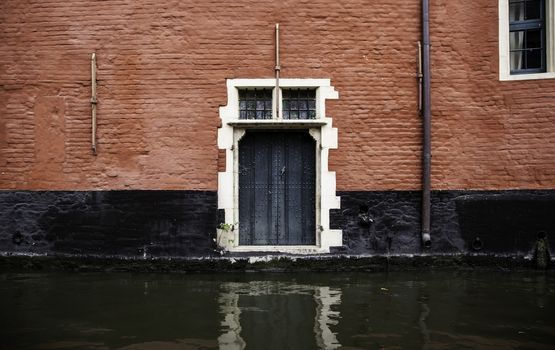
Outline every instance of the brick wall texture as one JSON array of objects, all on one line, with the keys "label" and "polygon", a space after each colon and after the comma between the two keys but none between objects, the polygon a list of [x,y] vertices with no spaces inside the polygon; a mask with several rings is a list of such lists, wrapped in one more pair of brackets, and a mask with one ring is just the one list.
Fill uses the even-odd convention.
[{"label": "brick wall texture", "polygon": [[[330,78],[341,98],[327,103],[327,112],[339,130],[339,148],[330,154],[330,169],[337,172],[337,190],[412,190],[420,188],[421,160],[421,120],[417,113],[416,49],[420,34],[420,1],[338,1],[324,0],[302,1],[152,1],[2,0],[0,4],[0,189],[155,189],[216,190],[218,169],[225,165],[215,143],[219,124],[218,107],[227,103],[225,78],[272,78],[274,71],[274,23],[281,23],[282,78]],[[466,1],[431,0],[433,147],[433,189],[555,189],[555,79],[502,82],[498,80],[498,40],[497,1],[470,0]],[[98,155],[93,157],[90,148],[90,53],[98,53]]]}]

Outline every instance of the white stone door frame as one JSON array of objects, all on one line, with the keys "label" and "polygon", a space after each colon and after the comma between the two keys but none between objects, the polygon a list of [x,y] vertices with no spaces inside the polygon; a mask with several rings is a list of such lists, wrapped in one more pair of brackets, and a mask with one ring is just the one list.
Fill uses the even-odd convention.
[{"label": "white stone door frame", "polygon": [[[275,79],[227,79],[227,92],[228,98],[227,105],[220,107],[221,126],[218,130],[218,148],[226,151],[226,166],[225,171],[218,174],[218,209],[225,209],[225,223],[234,224],[234,230],[226,233],[218,230],[217,243],[223,250],[235,252],[252,252],[256,251],[292,253],[297,254],[307,254],[330,253],[330,246],[342,246],[342,230],[330,230],[329,215],[329,209],[340,209],[340,198],[336,196],[336,182],[335,173],[328,170],[329,149],[337,149],[338,139],[337,128],[332,128],[332,119],[327,117],[325,113],[325,99],[338,99],[338,94],[330,84],[330,79],[280,79],[280,88],[316,88],[316,118],[309,120],[294,120],[282,119],[280,115],[271,120],[239,120],[239,88],[274,88],[273,109],[275,117],[276,103],[281,103],[275,99]],[[248,129],[254,128],[275,129],[306,129],[316,141],[317,146],[316,159],[316,228],[316,245],[282,246],[265,246],[240,245],[239,238],[239,211],[238,171],[239,151],[238,142]]]}]

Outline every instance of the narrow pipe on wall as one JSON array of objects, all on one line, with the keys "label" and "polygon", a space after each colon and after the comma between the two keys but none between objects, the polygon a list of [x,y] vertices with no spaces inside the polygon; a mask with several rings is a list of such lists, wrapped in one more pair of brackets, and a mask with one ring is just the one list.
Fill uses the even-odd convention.
[{"label": "narrow pipe on wall", "polygon": [[418,64],[417,68],[417,72],[418,94],[417,99],[418,101],[418,111],[419,115],[422,115],[422,77],[423,79],[422,70],[422,48],[421,41],[418,41],[417,44],[418,45],[417,50],[417,60]]},{"label": "narrow pipe on wall", "polygon": [[279,84],[280,72],[280,68],[279,45],[279,23],[276,23],[275,28],[275,68],[276,90],[276,116],[279,120],[280,116],[280,89]]},{"label": "narrow pipe on wall", "polygon": [[97,155],[96,131],[97,123],[97,118],[96,114],[97,110],[97,92],[96,69],[96,54],[92,52],[91,59],[91,110],[92,116],[91,114],[92,119],[91,123],[92,128],[91,135],[91,146],[93,155]]},{"label": "narrow pipe on wall", "polygon": [[422,61],[423,84],[422,99],[423,139],[423,160],[422,183],[422,243],[425,248],[429,248],[431,245],[430,224],[431,208],[431,117],[431,92],[430,83],[431,79],[430,74],[430,44],[429,21],[429,0],[422,0],[422,40],[423,44]]}]

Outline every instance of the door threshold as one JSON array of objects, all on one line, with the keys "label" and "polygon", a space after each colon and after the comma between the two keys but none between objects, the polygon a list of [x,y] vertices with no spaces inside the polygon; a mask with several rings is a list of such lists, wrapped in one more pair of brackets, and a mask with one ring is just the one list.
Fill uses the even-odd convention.
[{"label": "door threshold", "polygon": [[315,254],[329,253],[329,248],[317,246],[318,245],[285,245],[287,246],[279,245],[245,245],[243,246],[228,247],[227,251],[232,252],[253,252],[262,253],[266,252],[277,253],[275,252],[283,253],[304,255]]}]

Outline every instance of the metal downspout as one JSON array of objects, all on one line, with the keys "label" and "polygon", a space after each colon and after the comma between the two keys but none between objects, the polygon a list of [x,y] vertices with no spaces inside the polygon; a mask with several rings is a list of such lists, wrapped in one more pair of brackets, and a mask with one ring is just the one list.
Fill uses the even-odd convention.
[{"label": "metal downspout", "polygon": [[423,111],[422,115],[423,119],[423,160],[422,183],[422,243],[425,248],[431,248],[430,224],[431,208],[431,116],[431,103],[430,72],[430,45],[429,22],[429,0],[422,0],[422,30],[423,52],[422,56],[423,72]]},{"label": "metal downspout", "polygon": [[93,155],[97,156],[97,138],[96,134],[97,124],[97,102],[98,104],[97,95],[97,72],[96,57],[96,53],[92,53],[91,58],[91,101],[90,99],[91,107],[91,147]]},{"label": "metal downspout", "polygon": [[279,83],[281,66],[280,68],[279,44],[279,23],[276,23],[275,28],[275,82],[276,88],[275,86],[276,92],[276,118],[281,120],[280,111],[280,87]]}]

